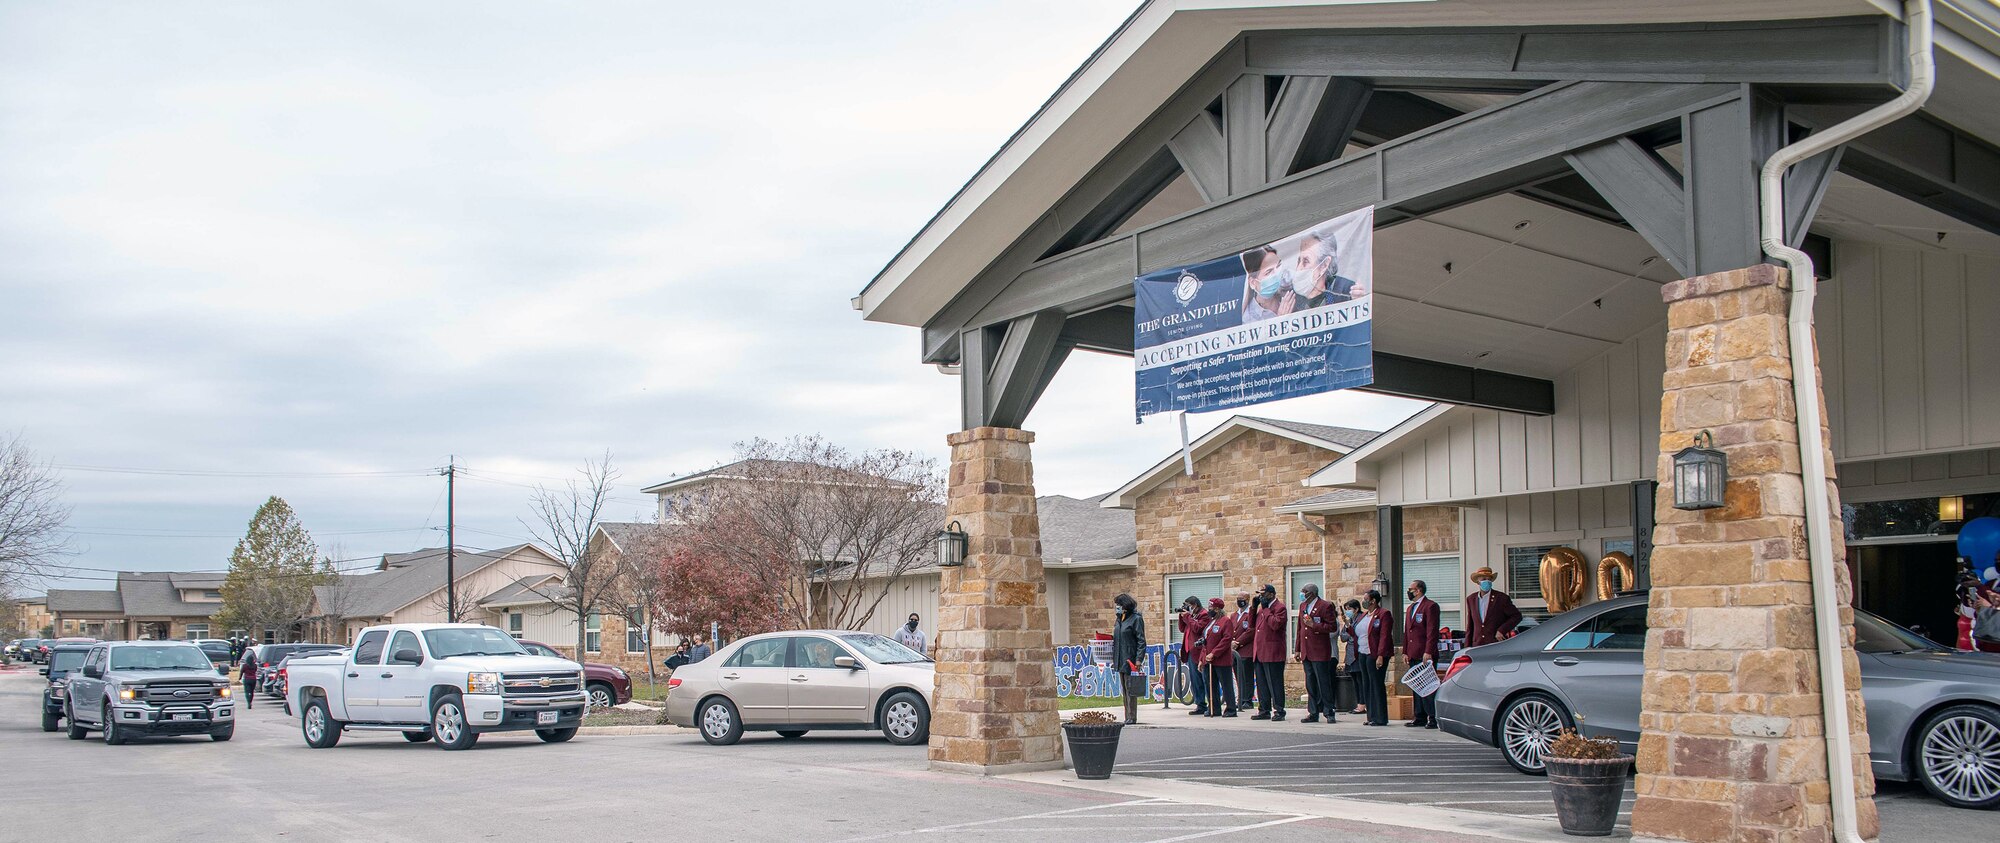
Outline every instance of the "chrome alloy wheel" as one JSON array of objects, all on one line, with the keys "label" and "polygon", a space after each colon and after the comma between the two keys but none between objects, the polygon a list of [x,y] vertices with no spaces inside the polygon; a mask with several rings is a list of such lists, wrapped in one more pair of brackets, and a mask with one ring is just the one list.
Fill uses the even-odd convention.
[{"label": "chrome alloy wheel", "polygon": [[715,739],[721,739],[728,735],[732,728],[732,719],[729,707],[719,702],[709,704],[702,712],[701,727],[705,735]]},{"label": "chrome alloy wheel", "polygon": [[1954,799],[1971,803],[1983,802],[2000,796],[2000,728],[1988,721],[1974,716],[1963,715],[1949,717],[1935,724],[1927,733],[1920,748],[1921,763],[1925,776],[1942,792]]},{"label": "chrome alloy wheel", "polygon": [[314,743],[324,740],[327,730],[327,722],[324,707],[317,705],[310,705],[304,712],[304,728],[308,740]]},{"label": "chrome alloy wheel", "polygon": [[607,709],[614,706],[614,696],[609,689],[601,685],[593,685],[589,692],[589,705],[593,708]]},{"label": "chrome alloy wheel", "polygon": [[464,716],[456,702],[447,701],[439,705],[433,719],[433,733],[438,741],[444,744],[455,744],[460,738],[465,728]]},{"label": "chrome alloy wheel", "polygon": [[1552,706],[1540,699],[1531,698],[1518,703],[1509,710],[1503,725],[1504,750],[1521,768],[1544,769],[1544,756],[1557,734],[1565,728],[1561,716]]},{"label": "chrome alloy wheel", "polygon": [[899,739],[907,739],[916,733],[919,726],[919,715],[916,706],[906,700],[897,700],[890,705],[885,713],[884,720],[885,730],[891,735]]}]

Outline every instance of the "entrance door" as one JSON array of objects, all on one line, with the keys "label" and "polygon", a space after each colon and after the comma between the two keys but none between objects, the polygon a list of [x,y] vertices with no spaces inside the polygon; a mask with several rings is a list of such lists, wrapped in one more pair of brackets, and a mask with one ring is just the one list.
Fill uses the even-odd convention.
[{"label": "entrance door", "polygon": [[1947,535],[1935,541],[1848,545],[1853,567],[1856,607],[1879,615],[1904,628],[1921,628],[1921,634],[1944,647],[1956,646],[1957,620],[1954,609],[1957,562],[1955,540]]},{"label": "entrance door", "polygon": [[788,650],[793,639],[789,637],[774,637],[747,642],[718,669],[719,684],[725,694],[734,702],[745,724],[779,724],[789,722],[788,712],[791,672],[788,666]]}]

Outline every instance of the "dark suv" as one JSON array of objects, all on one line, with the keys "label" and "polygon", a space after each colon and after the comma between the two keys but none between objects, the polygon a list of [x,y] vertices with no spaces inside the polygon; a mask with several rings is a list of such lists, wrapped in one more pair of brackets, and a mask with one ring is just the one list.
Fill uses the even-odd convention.
[{"label": "dark suv", "polygon": [[40,673],[48,677],[48,683],[42,695],[42,732],[56,732],[64,716],[69,674],[81,668],[86,656],[91,649],[91,645],[65,644],[55,647],[51,652],[48,666],[41,669]]},{"label": "dark suv", "polygon": [[215,741],[228,741],[234,733],[233,699],[228,679],[216,673],[205,653],[194,644],[180,641],[103,642],[90,647],[81,668],[69,675],[65,713],[70,739],[83,740],[92,729],[101,731],[107,744],[118,745],[135,736],[208,734]]},{"label": "dark suv", "polygon": [[[254,659],[257,670],[255,686],[246,681],[245,693],[261,692],[268,696],[282,697],[282,691],[277,682],[276,670],[287,658],[297,655],[321,654],[343,649],[343,645],[316,643],[262,644],[254,648]],[[250,663],[252,657],[246,653],[246,665]]]}]

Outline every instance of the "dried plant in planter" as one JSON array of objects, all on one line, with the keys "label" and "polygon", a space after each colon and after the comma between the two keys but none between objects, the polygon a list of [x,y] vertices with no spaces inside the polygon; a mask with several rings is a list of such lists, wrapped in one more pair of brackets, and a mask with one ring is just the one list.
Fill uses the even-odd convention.
[{"label": "dried plant in planter", "polygon": [[1073,716],[1068,720],[1068,724],[1093,726],[1104,725],[1109,725],[1119,722],[1111,713],[1100,711],[1082,711]]},{"label": "dried plant in planter", "polygon": [[1558,734],[1545,753],[1545,757],[1559,759],[1590,760],[1609,760],[1619,758],[1622,754],[1616,740],[1611,738],[1584,738],[1572,730],[1564,730]]}]

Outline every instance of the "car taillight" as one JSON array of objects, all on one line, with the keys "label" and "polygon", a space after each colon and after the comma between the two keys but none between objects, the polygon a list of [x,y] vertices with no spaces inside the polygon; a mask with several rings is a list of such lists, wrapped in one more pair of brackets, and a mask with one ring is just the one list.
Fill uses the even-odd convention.
[{"label": "car taillight", "polygon": [[670,690],[679,686],[683,681],[679,678],[670,678],[667,684],[667,686]]},{"label": "car taillight", "polygon": [[1448,668],[1443,681],[1448,682],[1460,671],[1471,664],[1471,659],[1469,655],[1462,653],[1456,656]]}]

